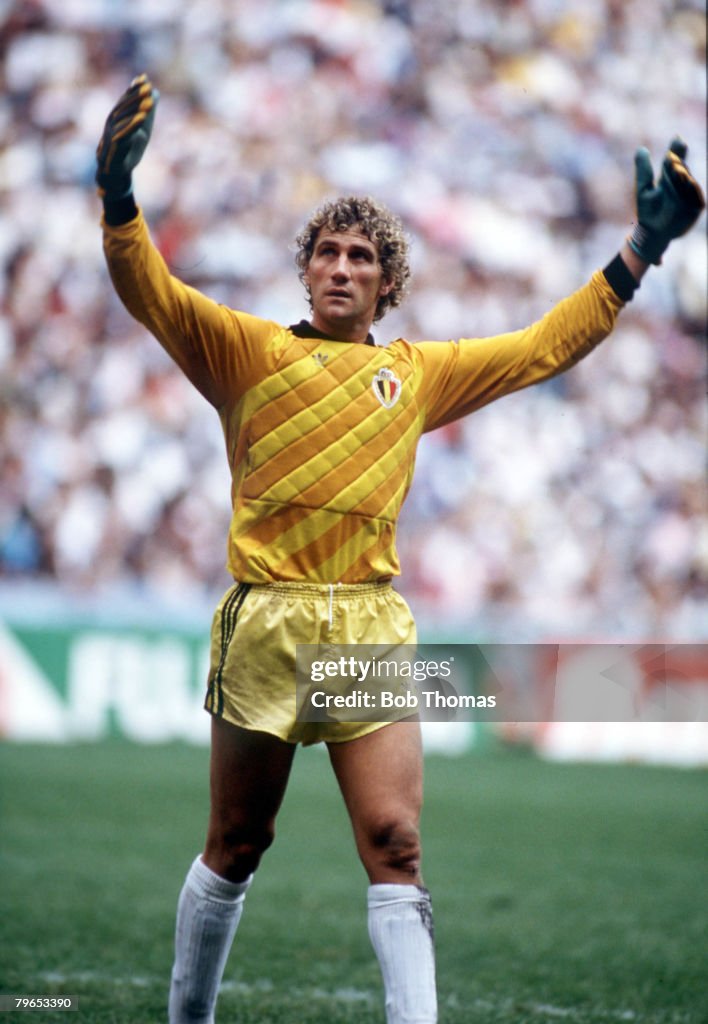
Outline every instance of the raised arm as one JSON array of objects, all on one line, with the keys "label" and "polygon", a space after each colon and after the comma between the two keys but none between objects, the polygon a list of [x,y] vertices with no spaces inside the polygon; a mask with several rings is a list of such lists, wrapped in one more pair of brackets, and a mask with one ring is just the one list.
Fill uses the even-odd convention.
[{"label": "raised arm", "polygon": [[104,210],[103,222],[104,252],[115,289],[128,311],[153,334],[201,393],[218,408],[235,399],[249,386],[253,359],[264,338],[272,334],[272,325],[217,303],[172,275],[161,255],[150,239],[149,231],[133,195],[133,172],[144,154],[151,135],[159,94],[146,75],[139,75],[133,82],[109,114],[98,146],[96,179]]},{"label": "raised arm", "polygon": [[584,287],[560,302],[539,321],[522,330],[490,338],[461,340],[457,344],[419,343],[416,347],[424,363],[428,389],[426,426],[429,430],[466,414],[499,397],[562,373],[585,356],[612,331],[619,311],[628,302],[651,264],[658,264],[671,241],[687,232],[698,218],[705,205],[704,194],[685,163],[687,147],[680,139],[674,139],[665,157],[659,179],[655,184],[649,153],[640,148],[635,155],[637,222],[617,256]]}]

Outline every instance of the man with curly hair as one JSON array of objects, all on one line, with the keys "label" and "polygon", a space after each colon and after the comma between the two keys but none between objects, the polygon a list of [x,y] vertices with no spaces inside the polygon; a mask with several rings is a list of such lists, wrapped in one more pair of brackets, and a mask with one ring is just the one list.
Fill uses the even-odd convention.
[{"label": "man with curly hair", "polygon": [[104,248],[114,286],[130,313],[152,332],[221,418],[232,476],[233,515],[228,538],[228,567],[235,581],[214,613],[206,708],[212,717],[211,810],[204,852],[193,862],[180,895],[169,1005],[170,1024],[211,1024],[219,985],[253,874],[270,844],[297,744],[326,742],[368,880],[368,930],[381,966],[388,1024],[433,1024],[437,1019],[431,903],[421,875],[419,823],[422,799],[422,754],[419,722],[406,717],[396,721],[311,720],[298,714],[295,693],[296,645],[415,645],[415,626],[406,604],[390,585],[400,569],[394,541],[397,519],[412,477],[419,436],[504,395],[559,373],[575,364],[609,334],[624,303],[630,300],[649,263],[658,263],[669,241],[690,228],[703,206],[702,194],[683,161],[687,147],[675,139],[655,186],[647,151],[636,153],[638,224],[618,256],[533,326],[494,338],[412,344],[402,339],[380,348],[369,334],[372,324],[402,300],[410,277],[405,236],[397,218],[371,198],[346,197],[322,206],[298,237],[297,266],[310,300],[312,319],[287,327],[221,306],[173,277],[153,244],[132,193],[132,173],[147,146],[158,96],[148,78],[139,76],[109,115],[97,152],[97,180],[104,203]]},{"label": "man with curly hair", "polygon": [[378,322],[389,309],[399,306],[406,294],[411,274],[408,261],[408,245],[400,220],[381,204],[370,198],[345,197],[326,204],[314,214],[296,238],[297,250],[296,259],[300,279],[306,286],[310,300],[310,307],[315,318],[320,314],[319,304],[314,304],[310,283],[311,263],[320,233],[332,235],[339,241],[342,234],[352,230],[359,235],[363,235],[376,247],[383,279],[388,285],[377,301],[372,322]]}]

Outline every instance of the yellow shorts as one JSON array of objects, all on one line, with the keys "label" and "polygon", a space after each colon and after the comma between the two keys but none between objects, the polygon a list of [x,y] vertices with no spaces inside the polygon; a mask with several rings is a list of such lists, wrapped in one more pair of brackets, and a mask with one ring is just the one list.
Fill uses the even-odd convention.
[{"label": "yellow shorts", "polygon": [[385,722],[309,722],[297,720],[296,674],[296,644],[416,644],[415,624],[406,602],[387,582],[354,585],[295,583],[259,585],[237,583],[227,591],[216,610],[211,631],[211,662],[205,710],[245,729],[268,732],[290,743],[340,742],[356,738],[381,727]]}]

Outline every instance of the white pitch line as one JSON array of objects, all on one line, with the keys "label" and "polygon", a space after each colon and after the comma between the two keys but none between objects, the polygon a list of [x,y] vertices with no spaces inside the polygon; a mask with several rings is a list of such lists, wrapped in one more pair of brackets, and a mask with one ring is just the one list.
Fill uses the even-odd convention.
[{"label": "white pitch line", "polygon": [[[479,998],[474,1000],[470,1009],[474,1008],[497,1013],[502,1012],[510,1014],[522,1012],[540,1018],[544,1021],[551,1019],[580,1020],[587,1016],[588,1010],[575,1007],[562,1007],[551,1004],[524,1001],[520,1002],[512,998],[508,998],[496,1001]],[[603,1010],[593,1007],[592,1013],[608,1021],[635,1021],[639,1019],[635,1011],[627,1009],[611,1009]],[[445,1001],[445,1005],[458,1008],[460,1004],[454,996]],[[672,1018],[672,1024],[679,1023]],[[688,1016],[684,1024],[689,1024]]]},{"label": "white pitch line", "polygon": [[[110,985],[123,988],[128,987],[138,988],[163,987],[167,984],[166,977],[135,975],[120,977],[96,971],[83,971],[73,972],[47,971],[37,976],[39,981],[46,984],[70,986],[74,984],[87,984]],[[351,987],[339,988],[333,991],[328,991],[320,987],[308,988],[291,988],[287,990],[295,997],[303,997],[314,1001],[333,1002],[342,1004],[361,1003],[372,1005],[378,1001],[372,992]],[[220,992],[232,993],[245,999],[253,998],[276,991],[276,987],[270,979],[264,978],[252,983],[226,979],[220,987]]]},{"label": "white pitch line", "polygon": [[[495,1000],[480,998],[474,999],[468,1009],[501,1013],[525,1013],[544,1021],[551,1019],[579,1020],[587,1015],[588,1010],[576,1007],[564,1007],[546,1003],[519,1001],[509,997]],[[166,977],[135,975],[120,977],[97,971],[61,972],[50,971],[36,976],[38,983],[59,984],[70,987],[74,984],[96,984],[120,987],[146,988],[151,987],[166,988]],[[368,1006],[378,1006],[382,998],[380,994],[352,987],[337,988],[333,992],[318,987],[310,988],[290,988],[289,993],[295,997],[333,1004],[348,1005],[355,1003]],[[253,983],[231,980],[224,981],[219,991],[233,993],[246,1001],[277,990],[271,979],[263,978]],[[603,1010],[593,1007],[591,1013],[609,1022],[631,1022],[641,1019],[634,1010],[626,1009],[611,1009]],[[465,1004],[452,992],[441,999],[441,1005],[454,1010]],[[672,1024],[689,1024],[689,1018],[672,1018]]]}]

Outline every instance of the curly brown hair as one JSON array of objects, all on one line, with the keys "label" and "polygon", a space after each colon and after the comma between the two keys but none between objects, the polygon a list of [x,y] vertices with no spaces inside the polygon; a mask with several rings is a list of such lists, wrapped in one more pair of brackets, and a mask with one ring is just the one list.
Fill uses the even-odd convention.
[{"label": "curly brown hair", "polygon": [[295,239],[297,250],[295,259],[299,270],[299,277],[307,289],[306,271],[313,254],[318,234],[323,228],[329,231],[345,231],[357,227],[377,248],[384,279],[392,284],[390,291],[379,298],[373,321],[379,321],[389,309],[400,305],[407,291],[411,274],[408,258],[408,242],[400,219],[381,203],[370,197],[346,196],[326,203],[317,210]]}]

